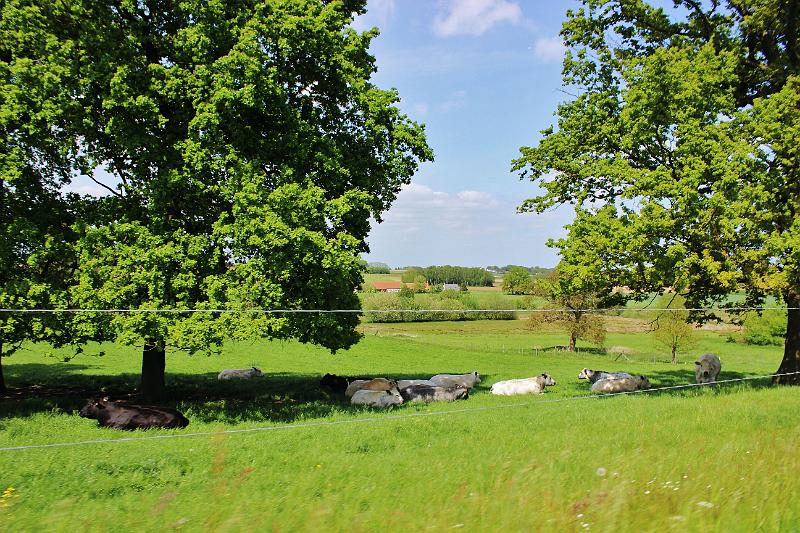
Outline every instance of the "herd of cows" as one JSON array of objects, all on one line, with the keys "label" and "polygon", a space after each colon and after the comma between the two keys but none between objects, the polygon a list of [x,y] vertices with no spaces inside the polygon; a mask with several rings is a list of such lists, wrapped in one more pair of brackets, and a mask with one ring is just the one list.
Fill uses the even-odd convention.
[{"label": "herd of cows", "polygon": [[[320,386],[336,394],[343,394],[354,405],[364,405],[383,408],[408,402],[456,401],[469,398],[469,391],[481,382],[480,374],[476,371],[465,374],[438,374],[426,379],[391,379],[384,377],[355,377],[327,374],[320,380]],[[100,426],[118,429],[177,428],[187,427],[189,420],[176,409],[157,406],[125,405],[103,398],[90,400],[79,412],[80,416],[97,420]],[[585,368],[578,374],[578,379],[584,379],[591,383],[591,390],[595,392],[610,393],[632,392],[650,388],[651,384],[645,375],[634,375],[624,372],[610,372]],[[489,391],[493,394],[506,396],[515,395],[542,394],[546,387],[556,385],[555,381],[547,372],[535,377],[507,380],[494,383]],[[716,382],[721,369],[720,359],[712,354],[704,354],[695,363],[696,383],[703,384]],[[262,371],[254,367],[247,369],[228,369],[219,373],[218,380],[251,379],[263,376]]]}]

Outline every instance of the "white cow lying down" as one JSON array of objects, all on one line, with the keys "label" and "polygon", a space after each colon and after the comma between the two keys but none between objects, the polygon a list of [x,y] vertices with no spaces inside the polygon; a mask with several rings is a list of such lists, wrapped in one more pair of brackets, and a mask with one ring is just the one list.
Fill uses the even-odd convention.
[{"label": "white cow lying down", "polygon": [[402,404],[403,400],[396,387],[391,390],[386,391],[372,390],[368,390],[364,389],[356,391],[351,398],[351,404],[358,405],[367,405],[375,407],[385,407]]},{"label": "white cow lying down", "polygon": [[481,382],[481,378],[477,371],[461,375],[445,374],[438,374],[431,377],[429,381],[435,386],[444,387],[449,387],[462,386],[472,389],[476,384]]},{"label": "white cow lying down", "polygon": [[492,385],[491,389],[491,393],[497,395],[509,395],[540,394],[544,392],[545,386],[552,386],[557,384],[548,373],[544,373],[539,376],[528,378],[507,380],[498,382]]},{"label": "white cow lying down", "polygon": [[245,369],[225,369],[218,374],[218,380],[243,379],[251,379],[255,377],[259,377],[263,375],[262,371],[255,367]]},{"label": "white cow lying down", "polygon": [[619,392],[632,392],[638,390],[650,388],[651,385],[647,377],[642,375],[627,378],[605,379],[597,381],[592,385],[591,390],[597,392],[608,392],[612,393]]}]

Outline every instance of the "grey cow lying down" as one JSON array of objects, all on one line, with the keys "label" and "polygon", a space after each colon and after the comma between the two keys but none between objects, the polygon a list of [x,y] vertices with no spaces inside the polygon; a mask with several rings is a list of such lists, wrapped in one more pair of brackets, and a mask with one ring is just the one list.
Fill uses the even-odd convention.
[{"label": "grey cow lying down", "polygon": [[591,390],[595,392],[606,392],[610,393],[631,392],[651,388],[651,385],[647,377],[642,375],[623,378],[602,379],[597,381],[592,385]]},{"label": "grey cow lying down", "polygon": [[461,399],[467,399],[469,396],[469,389],[465,386],[441,387],[422,384],[414,384],[401,389],[400,393],[403,399],[407,402],[413,402],[418,401],[427,403],[437,401],[453,401]]},{"label": "grey cow lying down", "polygon": [[98,420],[100,426],[127,430],[157,428],[182,428],[187,426],[189,422],[182,413],[174,409],[158,406],[120,405],[111,401],[107,398],[90,400],[79,412],[81,417]]},{"label": "grey cow lying down", "polygon": [[607,379],[612,379],[629,378],[634,377],[630,374],[625,372],[611,372],[600,370],[593,370],[585,368],[578,374],[578,379],[586,379],[592,384],[600,380]]},{"label": "grey cow lying down", "polygon": [[253,367],[246,369],[225,369],[218,374],[218,380],[245,379],[250,379],[263,376],[263,374],[261,370],[255,367]]}]

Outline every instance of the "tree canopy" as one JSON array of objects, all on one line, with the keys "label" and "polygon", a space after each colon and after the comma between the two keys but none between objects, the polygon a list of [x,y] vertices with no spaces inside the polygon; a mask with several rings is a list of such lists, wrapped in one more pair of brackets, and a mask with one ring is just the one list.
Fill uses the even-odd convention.
[{"label": "tree canopy", "polygon": [[[745,290],[747,307],[762,305],[768,295],[780,296],[790,309],[800,307],[800,97],[798,30],[800,14],[797,3],[756,0],[724,0],[707,3],[690,0],[675,0],[675,10],[654,7],[643,0],[584,0],[582,8],[570,12],[561,32],[568,49],[564,62],[564,83],[573,97],[557,107],[558,125],[545,130],[536,146],[523,148],[513,168],[538,183],[544,193],[523,203],[520,210],[541,212],[555,205],[573,204],[577,213],[566,238],[552,242],[572,263],[599,271],[609,296],[614,286],[627,286],[637,295],[671,288],[685,297],[689,308],[703,307],[722,300],[733,291]],[[800,371],[800,310],[789,310],[785,352],[779,373]],[[800,375],[776,377],[776,381],[800,383]],[[709,313],[694,313],[693,319],[708,319]]]},{"label": "tree canopy", "polygon": [[[59,221],[74,233],[69,298],[75,307],[144,310],[350,309],[359,306],[354,290],[360,285],[370,217],[378,221],[422,161],[433,159],[422,127],[397,109],[398,92],[378,88],[369,80],[377,68],[368,48],[377,31],[356,32],[350,25],[355,15],[365,12],[366,1],[270,0],[109,0],[85,3],[8,0],[0,4],[0,70],[6,90],[26,101],[27,109],[8,96],[2,100],[4,177],[12,159],[76,215]],[[193,352],[212,350],[226,337],[296,338],[335,350],[347,348],[359,339],[353,314],[162,313],[86,314],[63,330],[75,341],[110,339],[143,346],[143,389],[154,397],[163,392],[164,354],[168,346]],[[107,195],[79,198],[66,195],[60,187],[78,175],[88,176],[105,189]],[[28,258],[13,258],[11,266]],[[44,157],[54,151],[52,163]]]}]

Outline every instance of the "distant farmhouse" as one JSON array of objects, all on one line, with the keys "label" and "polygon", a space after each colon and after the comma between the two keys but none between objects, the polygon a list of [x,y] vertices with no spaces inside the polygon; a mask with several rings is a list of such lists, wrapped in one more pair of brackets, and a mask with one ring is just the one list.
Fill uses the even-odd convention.
[{"label": "distant farmhouse", "polygon": [[[406,283],[404,284],[400,282],[391,281],[389,282],[376,282],[372,283],[372,284],[377,292],[381,292],[394,293],[399,292],[404,285],[408,288],[412,289],[416,288],[414,283]],[[425,282],[424,289],[429,289],[429,285]]]},{"label": "distant farmhouse", "polygon": [[443,291],[448,290],[459,291],[460,289],[460,285],[458,284],[446,283],[442,285],[442,289]]}]

